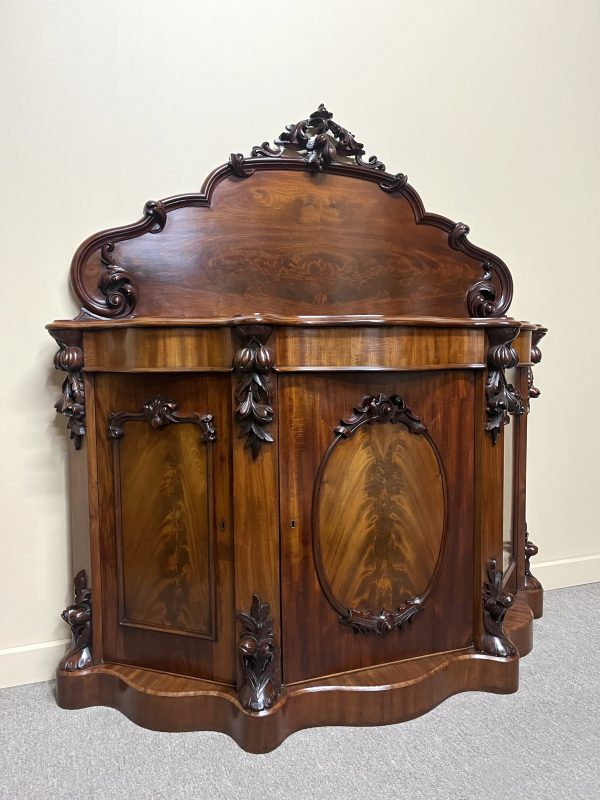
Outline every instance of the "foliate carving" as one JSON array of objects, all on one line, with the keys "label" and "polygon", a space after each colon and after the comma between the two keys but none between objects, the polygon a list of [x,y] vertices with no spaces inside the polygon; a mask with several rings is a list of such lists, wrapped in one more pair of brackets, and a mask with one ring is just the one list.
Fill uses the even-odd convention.
[{"label": "foliate carving", "polygon": [[524,582],[526,589],[541,589],[542,585],[538,580],[531,572],[530,563],[530,559],[538,554],[539,548],[534,543],[529,540],[529,532],[526,527],[525,536],[525,569],[524,573],[525,577]]},{"label": "foliate carving", "polygon": [[383,394],[376,396],[364,396],[361,406],[354,409],[354,413],[347,419],[341,420],[340,424],[333,431],[345,438],[352,436],[356,430],[364,424],[383,423],[400,423],[406,426],[411,433],[418,434],[426,432],[427,428],[423,423],[420,418],[413,414],[404,401],[398,395],[392,395],[388,397]]},{"label": "foliate carving", "polygon": [[497,291],[495,286],[491,279],[493,275],[493,266],[488,260],[482,264],[483,274],[482,279],[476,282],[467,292],[467,308],[470,317],[481,318],[493,316],[494,312],[494,306],[497,295]]},{"label": "foliate carving", "polygon": [[108,420],[108,431],[111,438],[116,439],[120,438],[124,435],[123,424],[130,421],[147,421],[155,429],[162,428],[173,423],[189,423],[198,425],[202,429],[202,442],[212,442],[216,440],[216,432],[213,426],[213,416],[209,414],[192,413],[187,415],[179,412],[177,404],[173,400],[165,399],[160,395],[144,403],[140,412],[121,411],[110,414]]},{"label": "foliate carving", "polygon": [[402,630],[407,624],[411,623],[416,615],[424,609],[420,598],[412,597],[394,611],[390,611],[383,609],[379,612],[374,612],[363,610],[349,609],[339,617],[341,623],[350,626],[355,633],[374,634],[384,637],[394,630]]},{"label": "foliate carving", "polygon": [[515,387],[506,381],[505,370],[518,365],[518,353],[512,346],[512,342],[518,334],[518,328],[499,328],[487,330],[490,343],[487,356],[488,374],[486,383],[487,413],[486,429],[491,435],[493,444],[496,444],[499,435],[505,425],[509,424],[510,420],[509,413],[522,414],[524,409],[521,397]]},{"label": "foliate carving", "polygon": [[238,612],[237,617],[243,623],[238,646],[241,667],[242,679],[238,694],[241,705],[245,709],[256,712],[271,708],[277,700],[281,690],[279,663],[279,651],[276,645],[273,627],[273,619],[270,613],[270,605],[253,594],[250,613]]},{"label": "foliate carving", "polygon": [[92,666],[91,640],[92,606],[91,590],[87,585],[86,572],[82,570],[74,577],[74,604],[67,607],[61,614],[62,619],[71,627],[72,635],[72,645],[59,665],[59,669],[66,671],[82,670]]},{"label": "foliate carving", "polygon": [[[137,290],[130,274],[125,268],[117,264],[114,258],[114,249],[117,242],[136,238],[146,233],[156,234],[162,231],[167,221],[167,205],[162,201],[148,201],[144,207],[144,217],[137,223],[103,232],[91,237],[80,246],[74,256],[71,268],[71,280],[74,291],[84,305],[79,319],[114,318],[129,316],[133,313],[137,298]],[[98,288],[102,296],[100,298],[90,293],[83,278],[83,269],[91,255],[100,248],[100,257],[104,267],[98,282]]]},{"label": "foliate carving", "polygon": [[448,234],[448,242],[451,247],[456,250],[462,250],[464,246],[464,240],[470,232],[469,226],[461,222],[456,222]]},{"label": "foliate carving", "polygon": [[101,249],[101,260],[105,267],[98,282],[98,287],[106,299],[106,306],[114,311],[116,316],[126,316],[132,314],[137,300],[137,290],[129,273],[126,269],[116,264],[113,256],[114,242],[106,242]]},{"label": "foliate carving", "polygon": [[[542,359],[542,353],[539,344],[540,340],[544,337],[548,330],[544,328],[538,328],[532,332],[532,342],[530,359],[533,364],[538,364]],[[533,370],[530,366],[528,369],[528,394],[530,398],[535,399],[540,396],[540,391],[534,384]]]},{"label": "foliate carving", "polygon": [[251,449],[253,458],[257,458],[263,443],[273,443],[273,437],[267,428],[273,421],[273,409],[271,405],[273,397],[273,389],[268,373],[272,370],[274,363],[273,353],[265,344],[271,333],[271,329],[264,326],[248,327],[240,326],[239,331],[244,340],[244,344],[235,355],[233,363],[236,370],[242,373],[235,395],[237,403],[236,413],[239,424],[239,438],[246,438],[245,448]]},{"label": "foliate carving", "polygon": [[59,341],[60,349],[54,357],[55,368],[67,372],[67,376],[62,385],[62,395],[54,406],[57,412],[67,417],[67,428],[70,432],[70,438],[74,441],[75,449],[80,450],[85,430],[85,392],[83,375],[81,371],[84,362],[83,351],[78,346],[69,346]]},{"label": "foliate carving", "polygon": [[516,649],[504,633],[503,624],[507,610],[513,605],[514,599],[513,595],[502,590],[503,571],[496,568],[496,560],[491,558],[488,562],[487,573],[488,579],[483,588],[483,612],[484,634],[482,646],[482,651],[492,656],[507,657],[516,655]]}]

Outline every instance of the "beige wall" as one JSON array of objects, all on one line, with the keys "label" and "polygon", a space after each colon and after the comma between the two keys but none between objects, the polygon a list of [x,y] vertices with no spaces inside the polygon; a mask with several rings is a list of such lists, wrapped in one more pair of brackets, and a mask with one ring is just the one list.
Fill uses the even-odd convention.
[{"label": "beige wall", "polygon": [[600,4],[595,0],[487,0],[275,3],[127,0],[87,2],[3,0],[0,38],[1,81],[2,287],[3,349],[0,568],[0,683],[39,680],[49,676],[69,633],[57,614],[70,597],[71,571],[65,488],[67,437],[52,408],[61,379],[50,367],[55,347],[42,326],[77,311],[67,288],[68,264],[79,241],[98,229],[138,219],[144,201],[198,189],[206,173],[235,150],[245,152],[323,103],[394,171],[406,171],[429,209],[469,223],[475,242],[501,255],[512,269],[517,289],[513,315],[545,323],[550,329],[536,381],[543,393],[530,418],[529,526],[541,552],[535,572],[550,587],[600,579],[600,547],[594,498],[599,493],[596,356],[599,190]]}]

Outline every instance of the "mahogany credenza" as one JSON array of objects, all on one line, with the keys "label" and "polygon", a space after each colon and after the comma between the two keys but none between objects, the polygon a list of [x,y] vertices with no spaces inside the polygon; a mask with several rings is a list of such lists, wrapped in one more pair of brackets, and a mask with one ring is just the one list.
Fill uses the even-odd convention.
[{"label": "mahogany credenza", "polygon": [[460,690],[516,691],[519,659],[532,647],[532,619],[542,614],[542,588],[528,567],[537,549],[528,539],[525,517],[527,423],[543,327],[506,317],[512,296],[512,276],[501,259],[469,243],[467,226],[427,212],[404,174],[392,174],[321,106],[309,118],[288,126],[275,142],[254,147],[249,158],[236,153],[208,177],[201,191],[147,203],[141,221],[91,236],[74,254],[70,282],[83,307],[77,319],[47,326],[59,347],[54,364],[66,374],[57,410],[66,416],[75,447],[74,536],[89,540],[89,557],[76,564],[75,603],[63,612],[74,642],[57,669],[57,700],[63,708],[112,705],[141,725],[163,731],[215,730],[227,733],[249,752],[270,751],[293,731],[310,726],[383,724],[414,718]]}]

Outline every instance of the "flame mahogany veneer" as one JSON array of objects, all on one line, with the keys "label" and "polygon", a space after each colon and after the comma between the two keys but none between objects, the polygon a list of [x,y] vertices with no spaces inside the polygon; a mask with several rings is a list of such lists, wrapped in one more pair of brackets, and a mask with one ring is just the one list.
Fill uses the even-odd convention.
[{"label": "flame mahogany veneer", "polygon": [[538,548],[529,540],[525,519],[526,439],[530,399],[539,396],[531,368],[540,361],[543,327],[506,317],[513,291],[511,273],[500,259],[468,242],[468,226],[428,213],[404,174],[392,174],[321,106],[308,118],[288,126],[276,141],[254,147],[249,158],[237,153],[209,176],[200,192],[147,203],[141,221],[93,235],[74,254],[70,282],[83,307],[77,319],[47,326],[59,346],[54,365],[66,374],[56,410],[65,416],[74,448],[72,514],[76,554],[75,603],[63,612],[74,642],[57,669],[57,702],[66,709],[109,704],[147,728],[166,731],[215,730],[227,733],[249,752],[269,752],[295,730],[312,726],[386,724],[416,717],[460,690],[514,692],[518,684],[518,662],[532,647],[532,618],[542,615],[542,588],[529,569]]}]

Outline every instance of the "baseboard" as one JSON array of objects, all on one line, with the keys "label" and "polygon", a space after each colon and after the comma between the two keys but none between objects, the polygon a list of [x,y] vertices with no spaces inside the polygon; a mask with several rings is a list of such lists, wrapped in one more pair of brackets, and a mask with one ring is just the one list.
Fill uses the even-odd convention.
[{"label": "baseboard", "polygon": [[531,563],[531,570],[533,574],[542,584],[545,590],[561,588],[600,581],[600,554],[546,562],[538,562],[534,559]]},{"label": "baseboard", "polygon": [[71,639],[65,639],[5,649],[0,649],[0,688],[4,688],[24,684],[40,682],[49,680],[53,677],[58,663],[71,643]]}]

